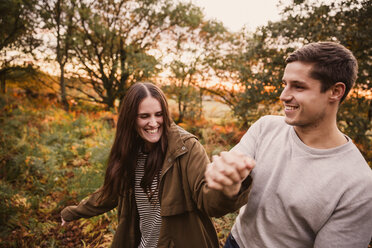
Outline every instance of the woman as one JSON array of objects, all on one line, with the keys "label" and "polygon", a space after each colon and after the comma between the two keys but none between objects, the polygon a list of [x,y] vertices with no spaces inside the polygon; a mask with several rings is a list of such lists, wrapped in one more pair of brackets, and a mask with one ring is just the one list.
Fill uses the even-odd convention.
[{"label": "woman", "polygon": [[[104,183],[101,188],[77,206],[66,207],[61,213],[62,223],[82,218],[87,218],[101,214],[118,206],[118,226],[111,247],[218,247],[218,239],[212,221],[208,216],[220,216],[228,212],[235,210],[245,203],[246,194],[240,195],[234,199],[228,198],[221,193],[207,188],[204,178],[204,172],[209,161],[205,151],[195,136],[187,132],[172,122],[170,118],[167,101],[162,91],[156,86],[151,83],[137,83],[130,87],[121,105],[115,138],[109,157]],[[216,201],[226,202],[222,212],[212,207]]]}]

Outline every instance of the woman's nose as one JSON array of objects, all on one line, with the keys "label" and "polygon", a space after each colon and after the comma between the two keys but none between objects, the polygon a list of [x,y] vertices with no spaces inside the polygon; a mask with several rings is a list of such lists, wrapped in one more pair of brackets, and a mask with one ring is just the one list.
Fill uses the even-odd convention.
[{"label": "woman's nose", "polygon": [[158,125],[157,124],[156,118],[155,117],[151,117],[149,123],[149,125],[154,126]]}]

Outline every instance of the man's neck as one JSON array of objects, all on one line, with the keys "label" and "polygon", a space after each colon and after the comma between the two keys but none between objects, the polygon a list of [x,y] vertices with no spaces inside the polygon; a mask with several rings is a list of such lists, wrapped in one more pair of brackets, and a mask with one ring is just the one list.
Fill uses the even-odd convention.
[{"label": "man's neck", "polygon": [[320,127],[312,127],[306,128],[308,127],[295,126],[294,128],[298,136],[304,144],[310,147],[320,149],[328,149],[336,147],[347,143],[347,139],[343,133],[338,129],[336,123],[332,123],[332,125]]}]

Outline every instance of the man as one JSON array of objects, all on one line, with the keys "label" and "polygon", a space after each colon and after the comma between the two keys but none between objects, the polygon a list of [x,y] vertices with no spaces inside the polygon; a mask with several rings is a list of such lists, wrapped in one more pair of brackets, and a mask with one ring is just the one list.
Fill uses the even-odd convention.
[{"label": "man", "polygon": [[[218,157],[214,157],[213,162],[207,169],[205,175],[210,188],[223,191],[226,195],[234,197],[246,189],[241,186],[249,173],[253,181],[246,205],[241,208],[225,247],[332,247],[363,248],[368,247],[372,234],[372,171],[352,141],[338,129],[336,119],[339,104],[345,99],[357,77],[357,61],[351,52],[341,45],[330,42],[310,43],[289,55],[283,77],[284,89],[279,99],[284,103],[285,117],[277,116],[265,116],[252,125],[237,145],[229,152],[224,152]],[[254,159],[255,164],[248,159]]]}]

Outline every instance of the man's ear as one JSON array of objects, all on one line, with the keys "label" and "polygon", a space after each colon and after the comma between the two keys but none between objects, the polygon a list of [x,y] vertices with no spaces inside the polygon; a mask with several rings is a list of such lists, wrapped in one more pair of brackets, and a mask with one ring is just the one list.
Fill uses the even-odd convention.
[{"label": "man's ear", "polygon": [[336,82],[330,89],[330,98],[329,98],[331,102],[336,102],[336,101],[340,102],[345,92],[346,88],[345,84],[341,82]]}]

